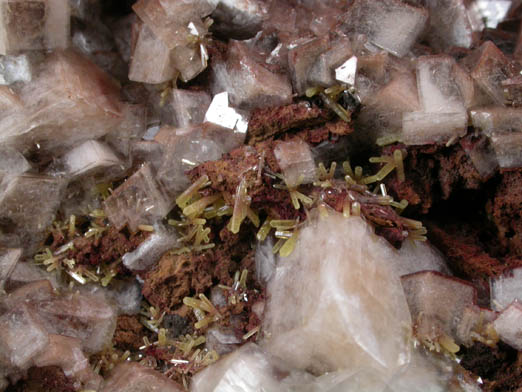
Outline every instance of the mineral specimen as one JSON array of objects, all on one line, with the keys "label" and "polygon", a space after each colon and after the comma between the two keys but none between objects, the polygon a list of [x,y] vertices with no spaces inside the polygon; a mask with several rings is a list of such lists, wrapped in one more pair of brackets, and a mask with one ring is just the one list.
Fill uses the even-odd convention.
[{"label": "mineral specimen", "polygon": [[279,262],[273,277],[268,284],[268,300],[265,313],[264,326],[266,337],[263,345],[270,353],[279,357],[295,368],[307,369],[319,374],[340,369],[353,370],[364,368],[386,375],[392,374],[409,362],[410,348],[408,341],[411,325],[410,315],[398,276],[382,256],[390,247],[370,229],[360,218],[354,217],[347,219],[340,214],[331,212],[328,217],[309,219],[307,225],[300,231],[295,250],[287,260]]}]

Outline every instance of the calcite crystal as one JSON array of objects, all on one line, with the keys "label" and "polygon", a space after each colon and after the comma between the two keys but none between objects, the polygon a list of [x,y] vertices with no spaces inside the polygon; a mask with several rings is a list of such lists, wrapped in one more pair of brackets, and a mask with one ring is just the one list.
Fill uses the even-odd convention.
[{"label": "calcite crystal", "polygon": [[262,390],[268,392],[313,391],[311,382],[313,377],[301,371],[290,369],[280,359],[275,358],[264,352],[257,345],[249,343],[225,357],[221,361],[198,374],[193,380],[190,388],[190,392],[211,392],[215,391],[225,392],[229,391],[242,392],[248,392]]},{"label": "calcite crystal", "polygon": [[409,275],[402,277],[402,283],[414,322],[416,326],[416,333],[419,338],[431,342],[445,341],[448,337],[457,341],[457,331],[466,307],[473,305],[476,300],[476,291],[472,285],[450,278],[441,275],[435,272],[428,271]]},{"label": "calcite crystal", "polygon": [[177,384],[160,373],[136,363],[122,363],[115,368],[101,389],[101,392],[181,392],[183,389]]},{"label": "calcite crystal", "polygon": [[104,209],[108,217],[117,228],[123,228],[126,224],[132,231],[136,231],[140,225],[149,225],[166,216],[172,207],[172,203],[165,192],[164,188],[158,182],[155,177],[149,164],[144,164],[142,168],[116,189],[110,197],[104,202]]},{"label": "calcite crystal", "polygon": [[407,54],[410,49],[424,29],[428,17],[428,13],[425,9],[414,7],[400,1],[394,0],[387,0],[376,2],[369,0],[357,0],[350,7],[348,11],[343,17],[343,22],[342,29],[346,32],[356,32],[367,35],[370,41],[375,45],[388,51],[393,54],[401,57]]},{"label": "calcite crystal", "polygon": [[324,392],[513,391],[521,389],[522,321],[520,283],[522,248],[522,64],[521,1],[489,0],[0,0],[0,391],[105,392],[213,391],[218,392]]},{"label": "calcite crystal", "polygon": [[0,291],[4,290],[5,283],[12,273],[16,266],[22,255],[22,249],[12,248],[0,248]]},{"label": "calcite crystal", "polygon": [[27,0],[3,0],[0,4],[0,31],[2,31],[0,42],[0,54],[11,54],[16,53],[22,50],[33,50],[65,48],[69,45],[70,19],[70,9],[68,0],[39,0],[35,1]]},{"label": "calcite crystal", "polygon": [[114,81],[100,69],[84,57],[72,51],[56,51],[46,59],[38,78],[29,84],[22,86],[19,95],[23,108],[18,105],[12,105],[4,111],[0,125],[0,142],[15,146],[23,151],[36,149],[40,151],[65,151],[76,143],[103,136],[119,125],[122,119],[118,88]]},{"label": "calcite crystal", "polygon": [[521,325],[522,317],[522,305],[517,301],[515,301],[500,313],[499,317],[494,321],[493,325],[501,340],[502,340],[518,350],[522,350],[522,330]]},{"label": "calcite crystal", "polygon": [[273,277],[268,286],[268,300],[265,313],[264,329],[266,337],[263,344],[270,353],[279,357],[295,368],[311,370],[318,374],[339,369],[355,370],[363,367],[385,375],[393,374],[409,361],[410,349],[407,338],[411,332],[411,318],[398,276],[382,255],[390,251],[387,244],[380,238],[375,236],[365,222],[356,217],[348,219],[331,211],[327,217],[312,217],[301,231],[294,252],[285,260],[279,261]]},{"label": "calcite crystal", "polygon": [[8,179],[0,186],[0,244],[10,247],[15,246],[23,246],[26,251],[31,251],[41,239],[42,234],[50,224],[61,200],[64,188],[64,181],[59,178],[37,175],[22,174]]},{"label": "calcite crystal", "polygon": [[522,301],[522,268],[517,268],[508,271],[504,274],[490,279],[490,283],[491,305],[493,310],[500,311],[506,308],[514,301]]}]

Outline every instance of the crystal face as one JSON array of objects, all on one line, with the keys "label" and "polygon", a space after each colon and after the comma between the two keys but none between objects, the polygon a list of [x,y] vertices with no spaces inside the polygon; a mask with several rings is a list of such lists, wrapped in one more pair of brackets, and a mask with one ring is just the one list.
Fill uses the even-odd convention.
[{"label": "crystal face", "polygon": [[[325,218],[315,218],[301,231],[295,251],[285,261],[279,261],[272,279],[268,285],[269,298],[265,315],[265,328],[267,336],[264,345],[269,352],[281,358],[296,368],[312,370],[318,374],[339,369],[355,370],[362,367],[390,376],[409,361],[410,349],[407,338],[411,325],[410,315],[398,276],[382,256],[389,252],[388,246],[372,233],[370,228],[358,218],[344,219],[342,215],[332,214]],[[342,350],[334,349],[341,344]],[[366,276],[363,281],[358,276]]]}]

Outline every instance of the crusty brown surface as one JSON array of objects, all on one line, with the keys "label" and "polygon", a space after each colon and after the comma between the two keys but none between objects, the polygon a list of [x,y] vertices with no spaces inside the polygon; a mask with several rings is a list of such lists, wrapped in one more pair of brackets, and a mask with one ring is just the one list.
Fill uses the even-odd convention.
[{"label": "crusty brown surface", "polygon": [[328,110],[320,108],[308,102],[301,102],[283,106],[255,110],[250,117],[247,138],[248,144],[252,145],[258,142],[288,131],[294,129],[302,128],[322,124],[333,118],[333,113]]},{"label": "crusty brown surface", "polygon": [[30,368],[27,373],[27,377],[21,380],[17,383],[7,388],[5,392],[75,392],[76,390],[73,382],[66,377],[61,368],[55,366],[39,367],[34,367]]}]

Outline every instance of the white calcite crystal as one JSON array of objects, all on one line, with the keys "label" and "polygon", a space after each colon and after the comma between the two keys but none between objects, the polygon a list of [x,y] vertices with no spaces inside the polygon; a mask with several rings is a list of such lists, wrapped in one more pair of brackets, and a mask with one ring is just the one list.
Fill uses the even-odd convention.
[{"label": "white calcite crystal", "polygon": [[14,270],[16,266],[22,255],[22,249],[16,248],[4,248],[0,247],[0,294],[4,288],[5,283],[10,276]]},{"label": "white calcite crystal", "polygon": [[518,350],[522,350],[522,305],[517,301],[515,301],[501,312],[497,319],[493,322],[493,326],[501,340]]},{"label": "white calcite crystal", "polygon": [[27,54],[24,54],[16,56],[0,56],[0,84],[5,85],[9,85],[16,82],[29,82],[32,80],[33,70],[33,66]]},{"label": "white calcite crystal", "polygon": [[475,108],[471,112],[471,116],[472,124],[477,128],[481,129],[488,138],[497,160],[500,167],[510,169],[522,166],[522,109],[511,107],[490,107]]},{"label": "white calcite crystal", "polygon": [[371,93],[365,100],[362,108],[360,114],[355,121],[357,126],[369,133],[373,133],[377,136],[394,135],[399,135],[402,131],[402,118],[404,113],[419,111],[421,108],[418,97],[418,93],[415,78],[411,73],[406,73],[397,75],[387,84],[375,93]]},{"label": "white calcite crystal", "polygon": [[289,257],[279,261],[273,278],[269,281],[267,291],[268,298],[263,327],[266,336],[263,345],[270,353],[283,359],[292,367],[310,370],[318,374],[339,369],[353,370],[363,368],[389,376],[409,362],[410,348],[408,341],[411,333],[411,319],[399,277],[393,270],[390,258],[383,257],[391,252],[391,247],[384,239],[377,237],[363,220],[357,217],[345,219],[341,214],[330,212],[328,217],[320,218],[312,214],[300,232],[295,249]]},{"label": "white calcite crystal", "polygon": [[224,91],[228,92],[231,105],[238,108],[248,110],[259,108],[282,105],[290,103],[292,99],[292,89],[288,77],[284,74],[272,72],[268,69],[260,62],[256,61],[254,54],[249,50],[248,46],[240,41],[232,41],[229,45],[228,56],[225,64],[219,64],[214,67],[215,81],[216,85],[214,89],[219,92]]},{"label": "white calcite crystal", "polygon": [[122,260],[125,267],[132,271],[142,271],[147,270],[154,266],[167,251],[176,247],[178,244],[179,239],[174,230],[172,230],[159,223],[154,225],[154,232],[133,251],[123,255]]},{"label": "white calcite crystal", "polygon": [[3,177],[21,174],[30,170],[31,166],[30,164],[22,154],[15,149],[8,146],[0,146],[0,183]]},{"label": "white calcite crystal", "polygon": [[19,99],[22,105],[12,105],[4,111],[0,123],[0,142],[20,147],[20,151],[37,149],[39,153],[50,152],[65,152],[69,148],[84,141],[101,137],[118,127],[123,118],[118,85],[104,72],[84,57],[72,51],[56,51],[49,55],[42,67],[43,69],[32,83],[23,85],[19,91]]},{"label": "white calcite crystal", "polygon": [[[418,58],[416,72],[418,93],[422,111],[407,113],[403,113],[403,132],[402,141],[408,144],[424,144],[448,142],[466,134],[468,117],[465,105],[464,94],[461,90],[460,85],[462,72],[453,58],[443,55],[437,56],[422,56]],[[463,85],[462,90],[467,86]]]},{"label": "white calcite crystal", "polygon": [[307,87],[311,87],[308,80],[311,70],[321,54],[329,49],[329,42],[328,37],[322,37],[320,38],[309,39],[303,42],[299,42],[288,51],[288,64],[294,90],[299,94],[304,94]]},{"label": "white calcite crystal", "polygon": [[522,268],[515,268],[508,271],[504,274],[490,279],[490,285],[491,305],[493,310],[501,311],[511,304],[514,300],[522,301]]},{"label": "white calcite crystal", "polygon": [[402,57],[407,53],[423,31],[428,18],[428,13],[425,9],[412,6],[398,0],[385,0],[381,1],[365,0],[357,0],[350,7],[348,11],[343,17],[343,22],[342,29],[346,32],[355,32],[367,35],[369,40],[375,45],[397,56]]},{"label": "white calcite crystal", "polygon": [[162,112],[162,119],[164,119],[166,124],[170,124],[180,128],[201,123],[204,121],[206,113],[211,103],[211,98],[207,92],[203,91],[195,91],[180,89],[173,89],[170,95],[169,99],[164,108],[165,115]]},{"label": "white calcite crystal", "polygon": [[474,304],[476,299],[476,289],[468,283],[435,272],[427,271],[404,276],[401,280],[415,326],[417,337],[428,344],[436,344],[440,342],[443,346],[447,342],[458,338],[457,331],[466,308]]},{"label": "white calcite crystal", "polygon": [[273,248],[274,244],[272,238],[268,237],[264,242],[259,242],[256,244],[255,261],[255,275],[258,280],[264,284],[265,284],[271,279],[274,274],[276,267],[276,256],[274,255]]},{"label": "white calcite crystal", "polygon": [[207,122],[212,123],[222,127],[231,129],[239,133],[246,134],[248,127],[248,120],[245,113],[230,106],[229,103],[229,93],[225,91],[215,95],[205,115],[204,121]]},{"label": "white calcite crystal", "polygon": [[173,381],[160,373],[137,363],[122,363],[114,368],[99,392],[182,392],[183,388]]},{"label": "white calcite crystal", "polygon": [[52,222],[55,213],[59,206],[65,185],[63,179],[44,176],[23,174],[6,179],[0,186],[0,244],[7,246],[22,246],[26,252],[35,251],[34,247],[41,240],[40,236]]},{"label": "white calcite crystal", "polygon": [[507,105],[506,99],[505,88],[501,83],[517,75],[515,69],[509,60],[497,46],[492,41],[486,41],[480,47],[476,49],[467,57],[463,61],[470,71],[470,74],[478,86],[487,97],[489,102],[501,106]]},{"label": "white calcite crystal", "polygon": [[458,84],[456,76],[458,66],[456,62],[452,57],[444,55],[436,56],[422,56],[417,59],[416,74],[419,97],[424,110],[429,112],[452,113],[464,111],[463,97]]},{"label": "white calcite crystal", "polygon": [[112,167],[122,165],[123,163],[108,145],[95,140],[91,140],[85,142],[69,151],[62,159],[67,173],[73,177],[90,174],[94,174],[96,172],[105,171]]},{"label": "white calcite crystal", "polygon": [[0,5],[0,54],[12,54],[24,50],[35,50],[65,48],[69,45],[70,13],[69,1],[65,0],[1,0]]},{"label": "white calcite crystal", "polygon": [[282,171],[286,184],[290,187],[295,187],[300,184],[304,184],[313,183],[317,178],[316,167],[310,146],[305,142],[298,138],[297,139],[278,143],[274,149],[274,154],[278,164]]},{"label": "white calcite crystal", "polygon": [[42,353],[46,348],[49,343],[48,333],[26,305],[22,304],[13,309],[8,311],[0,317],[0,372],[3,367],[27,370],[33,363],[34,357]]},{"label": "white calcite crystal", "polygon": [[463,0],[432,0],[428,1],[417,1],[427,5],[430,14],[428,31],[426,35],[429,42],[432,46],[438,49],[445,50],[455,47],[470,48],[474,42],[474,32],[483,28],[481,17],[474,9],[467,8],[467,4],[474,3]]},{"label": "white calcite crystal", "polygon": [[192,381],[190,388],[190,392],[255,392],[259,391],[268,392],[314,391],[312,384],[313,376],[300,371],[292,370],[280,360],[266,353],[253,343],[249,343],[234,352],[224,357],[195,376]]},{"label": "white calcite crystal", "polygon": [[[353,75],[355,78],[355,71],[351,65],[351,63],[347,63],[351,66],[346,67],[345,65],[352,56],[352,45],[349,39],[343,38],[331,44],[331,48],[319,55],[317,59],[309,71],[308,79],[310,84],[325,87],[329,87],[335,84],[335,80],[339,80],[339,77],[346,79],[341,74],[349,76],[353,70]],[[341,67],[343,71],[338,71]],[[341,82],[350,84],[350,83],[342,81]],[[355,66],[356,64],[356,57],[355,59]]]},{"label": "white calcite crystal", "polygon": [[135,81],[153,84],[159,84],[173,79],[176,75],[176,69],[172,60],[171,51],[162,40],[156,37],[147,25],[141,24],[138,29],[137,33],[138,37],[132,55],[129,72],[129,79]]},{"label": "white calcite crystal", "polygon": [[163,127],[154,139],[163,145],[165,152],[162,163],[158,171],[158,178],[171,197],[175,197],[190,185],[186,172],[194,168],[203,162],[220,159],[222,155],[242,145],[245,135],[239,132],[210,123],[205,123],[190,127],[177,129],[170,127]]},{"label": "white calcite crystal", "polygon": [[140,225],[148,225],[153,224],[160,219],[166,216],[172,207],[172,203],[166,194],[163,188],[156,179],[151,168],[150,164],[144,164],[139,170],[130,177],[112,193],[110,197],[105,200],[104,205],[104,209],[107,216],[113,225],[120,229],[127,225],[131,231],[136,231]]},{"label": "white calcite crystal", "polygon": [[446,263],[446,259],[442,253],[428,242],[424,242],[406,239],[403,243],[393,264],[395,272],[402,276],[423,271],[437,271],[445,274],[449,274],[449,269]]},{"label": "white calcite crystal", "polygon": [[456,140],[457,138],[465,135],[467,128],[467,111],[452,113],[422,112],[416,112],[404,113],[402,119],[402,132],[401,141],[408,145],[419,145],[437,143],[450,143]]},{"label": "white calcite crystal", "polygon": [[[208,55],[205,46],[201,43],[208,31],[208,24],[201,19],[211,13],[215,6],[206,1],[193,0],[181,1],[149,0],[140,0],[132,7],[145,26],[141,27],[140,37],[145,33],[142,41],[137,44],[132,56],[130,78],[148,83],[159,83],[173,78],[179,74],[180,78],[186,82],[192,79],[204,70],[207,65]],[[150,71],[150,76],[146,75]],[[154,58],[155,53],[158,57]]]},{"label": "white calcite crystal", "polygon": [[72,292],[50,299],[33,302],[34,310],[42,321],[47,331],[51,333],[73,337],[80,340],[84,351],[89,354],[98,352],[105,348],[110,346],[116,326],[116,320],[117,314],[115,310],[107,301],[103,296],[99,295],[76,292]]},{"label": "white calcite crystal", "polygon": [[81,292],[85,292],[91,295],[96,295],[101,296],[110,304],[114,307],[119,315],[123,314],[128,315],[138,314],[141,309],[141,305],[143,297],[141,291],[141,286],[137,280],[129,281],[122,281],[115,279],[113,279],[108,287],[103,287],[97,284],[92,284],[80,287]]}]

